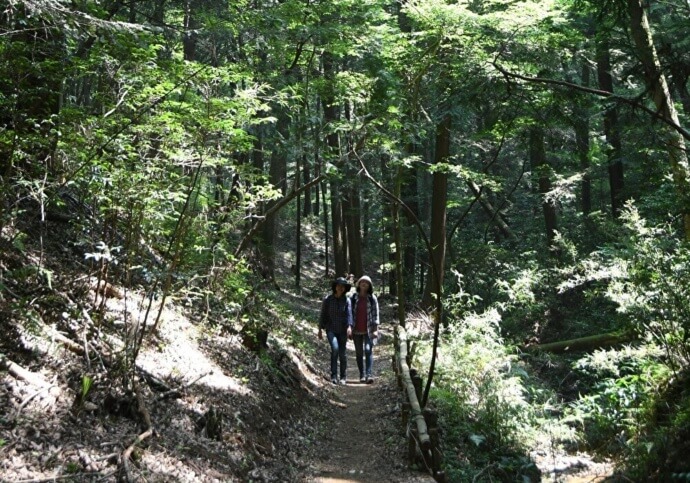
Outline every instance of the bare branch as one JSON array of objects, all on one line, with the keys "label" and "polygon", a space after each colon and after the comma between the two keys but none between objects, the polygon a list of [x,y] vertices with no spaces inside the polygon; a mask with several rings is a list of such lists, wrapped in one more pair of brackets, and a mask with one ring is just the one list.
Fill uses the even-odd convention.
[{"label": "bare branch", "polygon": [[668,118],[658,111],[650,108],[641,103],[638,99],[625,97],[617,95],[611,92],[592,88],[561,80],[527,76],[508,71],[502,67],[497,62],[493,62],[494,67],[506,77],[522,80],[528,82],[565,87],[601,97],[612,99],[631,106],[640,109],[649,114],[654,118],[660,120],[672,128],[687,140],[690,140],[690,132]]}]

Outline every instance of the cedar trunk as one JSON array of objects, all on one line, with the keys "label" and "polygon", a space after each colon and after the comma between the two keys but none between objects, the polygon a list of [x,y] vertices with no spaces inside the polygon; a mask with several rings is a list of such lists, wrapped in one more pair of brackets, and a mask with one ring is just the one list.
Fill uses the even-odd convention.
[{"label": "cedar trunk", "polygon": [[[604,132],[608,145],[607,151],[609,180],[612,213],[615,219],[619,217],[624,201],[623,197],[624,181],[624,169],[621,157],[622,147],[617,109],[614,105],[604,112]],[[599,88],[607,92],[614,93],[613,79],[611,72],[610,52],[608,40],[601,33],[596,45],[597,72]]]},{"label": "cedar trunk", "polygon": [[[646,13],[640,0],[628,0],[631,33],[637,49],[638,57],[643,65],[646,84],[658,111],[665,119],[674,125],[680,126],[680,122],[664,76],[652,38],[652,33],[648,21]],[[685,239],[690,241],[690,187],[688,183],[688,162],[684,138],[676,129],[667,129],[666,144],[675,185],[680,195],[680,211],[683,217]]]},{"label": "cedar trunk", "polygon": [[538,177],[538,183],[539,193],[542,199],[542,207],[548,244],[551,248],[553,244],[557,228],[557,214],[554,201],[550,200],[547,195],[551,190],[551,182],[550,178],[551,170],[546,157],[544,142],[544,131],[542,127],[534,125],[530,130],[530,157],[533,171]]},{"label": "cedar trunk", "polygon": [[[431,222],[430,226],[431,258],[432,266],[428,273],[428,277],[423,299],[423,307],[435,307],[434,298],[441,296],[441,289],[443,285],[443,278],[446,249],[446,221],[447,199],[447,172],[442,169],[434,172],[433,177]],[[450,114],[446,114],[437,129],[436,142],[435,164],[445,163],[450,153],[450,137],[451,119]]]},{"label": "cedar trunk", "polygon": [[[587,112],[584,108],[578,107],[575,112],[575,124],[576,144],[581,172],[583,176],[581,184],[581,207],[583,215],[588,216],[591,212],[592,208],[592,204],[590,162],[590,146],[589,133],[590,127]],[[590,69],[586,62],[583,62],[581,73],[581,81],[583,86],[589,86],[590,78]]]},{"label": "cedar trunk", "polygon": [[361,277],[364,273],[363,269],[362,248],[361,225],[359,195],[356,185],[349,188],[348,203],[346,213],[346,220],[348,241],[349,257],[349,271],[357,277]]},{"label": "cedar trunk", "polygon": [[[343,223],[343,208],[341,187],[337,180],[333,179],[330,184],[331,196],[331,218],[333,242],[334,266],[336,276],[344,275],[347,270],[346,256],[347,250],[345,235],[345,227]],[[323,73],[327,83],[323,99],[324,122],[327,126],[335,124],[339,118],[339,112],[335,103],[334,89],[335,75],[335,66],[331,52],[325,52],[323,56]],[[342,166],[340,158],[340,146],[338,134],[333,130],[325,137],[330,157],[336,160],[335,165]]]}]

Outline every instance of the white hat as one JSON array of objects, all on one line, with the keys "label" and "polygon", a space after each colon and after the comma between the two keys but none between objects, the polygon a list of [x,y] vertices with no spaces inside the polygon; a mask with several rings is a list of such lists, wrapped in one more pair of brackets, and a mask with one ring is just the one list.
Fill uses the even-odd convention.
[{"label": "white hat", "polygon": [[366,275],[363,275],[363,276],[359,278],[355,285],[357,289],[359,289],[359,285],[361,281],[365,281],[368,282],[369,286],[369,293],[373,292],[373,285],[372,281],[370,277]]}]

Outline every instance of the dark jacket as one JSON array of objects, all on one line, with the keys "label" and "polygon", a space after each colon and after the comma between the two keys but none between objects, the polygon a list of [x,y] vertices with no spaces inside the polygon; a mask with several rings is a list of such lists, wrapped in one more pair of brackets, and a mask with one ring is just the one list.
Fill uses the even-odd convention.
[{"label": "dark jacket", "polygon": [[330,294],[324,298],[322,303],[319,321],[319,327],[326,330],[337,334],[341,334],[347,331],[347,327],[353,325],[352,308],[350,298],[343,294],[340,298],[336,298],[334,294]]}]

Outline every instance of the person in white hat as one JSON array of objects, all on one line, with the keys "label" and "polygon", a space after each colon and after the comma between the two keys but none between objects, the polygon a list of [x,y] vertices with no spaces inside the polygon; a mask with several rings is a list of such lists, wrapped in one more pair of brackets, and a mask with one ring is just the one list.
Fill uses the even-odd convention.
[{"label": "person in white hat", "polygon": [[354,323],[353,334],[353,338],[356,354],[356,359],[360,377],[360,382],[367,383],[373,382],[372,374],[373,362],[373,346],[376,342],[378,337],[379,313],[379,307],[377,299],[373,292],[373,285],[370,277],[363,275],[355,284],[356,290],[351,299]]}]

